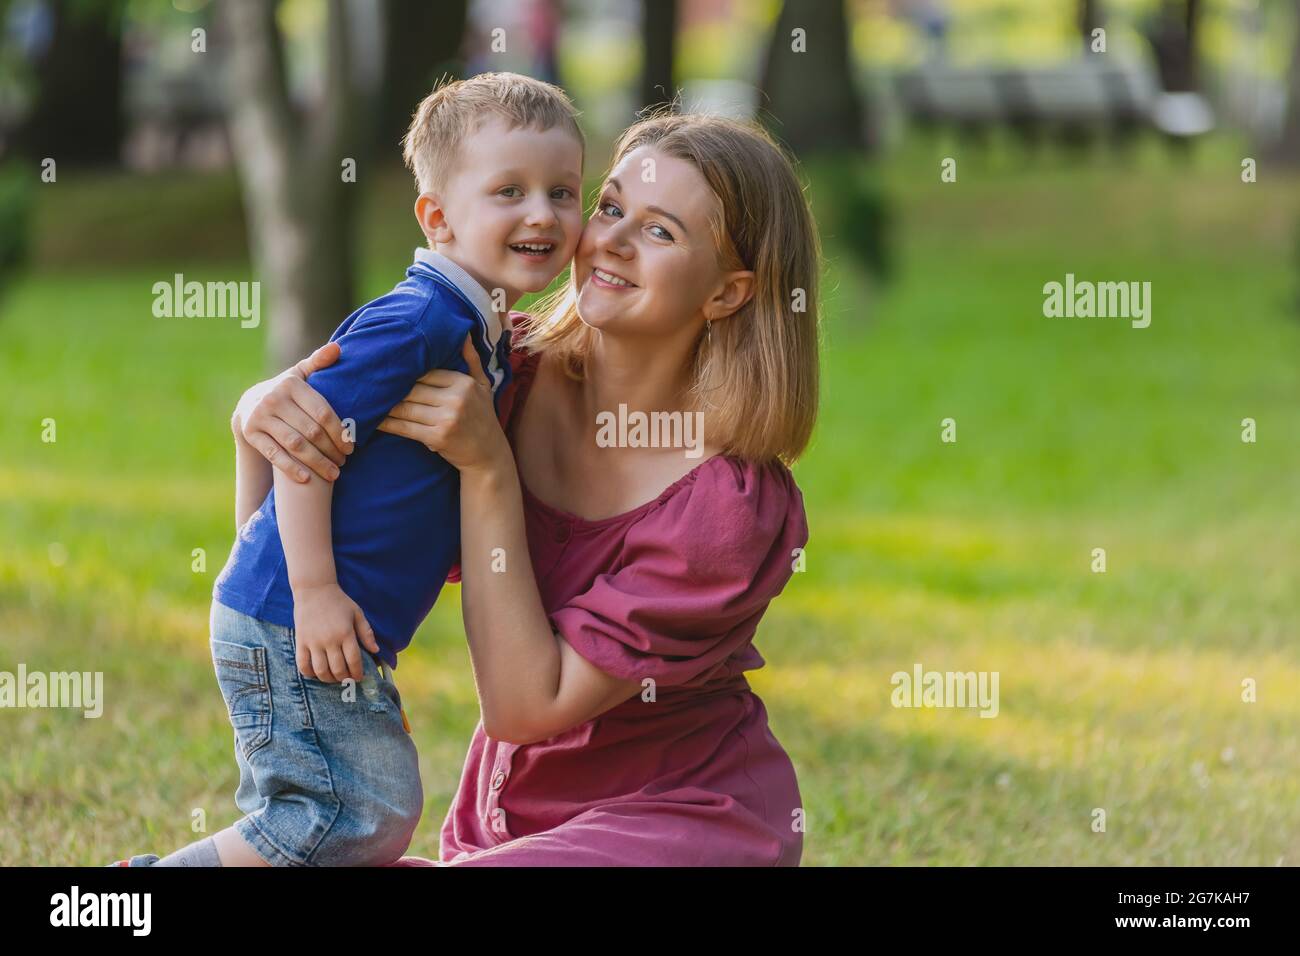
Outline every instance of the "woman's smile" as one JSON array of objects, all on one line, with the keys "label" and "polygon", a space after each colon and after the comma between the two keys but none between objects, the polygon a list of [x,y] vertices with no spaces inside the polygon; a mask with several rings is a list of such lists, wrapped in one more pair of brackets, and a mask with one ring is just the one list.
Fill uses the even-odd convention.
[{"label": "woman's smile", "polygon": [[625,278],[611,272],[594,267],[590,278],[598,287],[621,290],[623,289],[636,288],[636,285]]}]

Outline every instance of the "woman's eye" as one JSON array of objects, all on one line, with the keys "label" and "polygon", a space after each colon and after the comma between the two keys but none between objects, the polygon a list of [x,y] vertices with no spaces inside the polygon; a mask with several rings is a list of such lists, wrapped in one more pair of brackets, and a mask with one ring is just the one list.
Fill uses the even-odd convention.
[{"label": "woman's eye", "polygon": [[613,216],[622,212],[613,202],[603,202],[598,206],[598,211],[603,214]]},{"label": "woman's eye", "polygon": [[650,228],[652,235],[657,239],[669,241],[673,241],[674,237],[664,227],[657,225],[652,225]]}]

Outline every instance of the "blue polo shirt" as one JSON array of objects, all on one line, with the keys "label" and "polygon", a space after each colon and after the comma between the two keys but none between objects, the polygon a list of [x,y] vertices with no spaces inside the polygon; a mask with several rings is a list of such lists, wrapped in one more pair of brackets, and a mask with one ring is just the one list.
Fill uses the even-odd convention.
[{"label": "blue polo shirt", "polygon": [[[509,339],[486,291],[455,262],[429,249],[418,249],[404,280],[389,293],[357,309],[330,337],[341,345],[341,357],[333,366],[312,374],[309,382],[328,401],[340,419],[355,422],[355,447],[334,483],[332,503],[332,539],[338,582],[343,591],[359,605],[374,630],[381,657],[392,667],[437,598],[460,548],[459,475],[453,466],[418,442],[376,430],[390,409],[405,397],[418,378],[434,367],[468,372],[461,350],[468,332],[497,395],[510,378]],[[287,627],[294,626],[293,601],[276,515],[274,489],[240,530],[228,561],[214,585],[214,598],[221,604],[258,619]]]}]

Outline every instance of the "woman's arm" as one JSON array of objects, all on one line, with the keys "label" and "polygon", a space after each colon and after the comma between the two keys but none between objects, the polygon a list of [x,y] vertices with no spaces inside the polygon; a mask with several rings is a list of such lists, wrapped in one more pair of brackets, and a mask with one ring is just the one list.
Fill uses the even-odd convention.
[{"label": "woman's arm", "polygon": [[[614,677],[593,666],[552,630],[540,598],[526,540],[521,491],[512,453],[495,415],[490,385],[469,342],[464,353],[473,377],[441,369],[427,374],[379,429],[423,442],[461,471],[461,565],[463,614],[485,733],[498,740],[520,745],[546,739],[587,721],[639,692],[639,682]],[[505,571],[495,571],[500,553],[505,555]]]},{"label": "woman's arm", "polygon": [[[596,668],[552,630],[540,599],[526,541],[521,492],[512,456],[489,466],[461,471],[461,543],[462,608],[486,734],[517,745],[546,739],[589,720],[636,694],[642,688],[638,682],[614,677]],[[504,571],[493,570],[502,566],[496,556],[504,554]]]}]

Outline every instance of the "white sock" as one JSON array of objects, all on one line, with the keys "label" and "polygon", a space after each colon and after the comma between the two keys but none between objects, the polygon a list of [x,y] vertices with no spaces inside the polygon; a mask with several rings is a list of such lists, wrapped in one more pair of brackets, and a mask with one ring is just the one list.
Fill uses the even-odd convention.
[{"label": "white sock", "polygon": [[215,842],[211,836],[174,852],[154,863],[155,867],[218,867],[222,866]]}]

